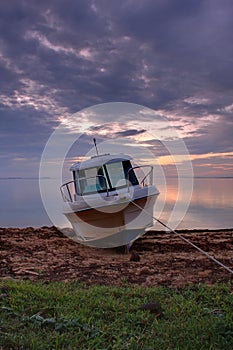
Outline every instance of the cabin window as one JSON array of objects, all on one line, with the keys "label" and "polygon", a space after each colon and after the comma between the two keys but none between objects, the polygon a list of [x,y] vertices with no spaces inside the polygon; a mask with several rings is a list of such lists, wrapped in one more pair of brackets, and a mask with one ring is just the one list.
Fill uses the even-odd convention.
[{"label": "cabin window", "polygon": [[121,162],[123,163],[124,173],[125,171],[125,176],[129,181],[132,185],[138,185],[139,183],[134,171],[132,168],[131,162],[128,160],[126,161]]},{"label": "cabin window", "polygon": [[106,167],[108,178],[110,182],[111,188],[119,188],[128,186],[127,181],[128,180],[133,185],[138,185],[138,181],[135,174],[133,170],[129,170],[132,168],[131,164],[129,160],[126,161],[113,163],[106,164],[104,167]]},{"label": "cabin window", "polygon": [[106,191],[107,185],[106,177],[104,175],[104,171],[102,167],[93,167],[95,168],[91,168],[80,170],[79,171],[79,186],[81,194],[88,194],[97,192]]},{"label": "cabin window", "polygon": [[85,169],[80,169],[78,173],[78,182],[79,186],[79,190],[77,191],[81,194],[88,194],[92,193],[109,191],[128,186],[127,179],[133,185],[138,185],[138,181],[136,176],[133,170],[129,170],[132,168],[130,161],[126,160],[127,161],[108,163],[100,167],[96,167]]},{"label": "cabin window", "polygon": [[108,175],[111,185],[112,188],[114,188],[126,186],[126,179],[123,167],[121,162],[116,162],[118,163],[114,163],[106,164],[106,167]]}]

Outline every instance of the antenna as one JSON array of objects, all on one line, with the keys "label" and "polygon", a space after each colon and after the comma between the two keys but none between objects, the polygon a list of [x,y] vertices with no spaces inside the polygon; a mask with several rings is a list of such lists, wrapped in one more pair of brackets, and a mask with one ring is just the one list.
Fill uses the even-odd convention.
[{"label": "antenna", "polygon": [[96,139],[94,137],[93,139],[96,150],[97,156],[99,156],[99,155],[96,143]]}]

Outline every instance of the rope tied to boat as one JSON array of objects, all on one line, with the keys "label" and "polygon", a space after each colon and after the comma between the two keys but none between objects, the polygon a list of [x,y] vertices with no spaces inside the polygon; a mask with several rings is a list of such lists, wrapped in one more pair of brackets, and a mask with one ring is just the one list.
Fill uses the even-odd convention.
[{"label": "rope tied to boat", "polygon": [[230,273],[233,274],[233,270],[225,265],[214,257],[209,254],[205,251],[192,242],[181,234],[174,230],[157,218],[151,214],[146,210],[136,203],[132,201],[130,202],[133,204],[148,215],[164,227],[168,229],[171,232],[175,234],[184,241],[206,256],[211,260],[226,270]]}]

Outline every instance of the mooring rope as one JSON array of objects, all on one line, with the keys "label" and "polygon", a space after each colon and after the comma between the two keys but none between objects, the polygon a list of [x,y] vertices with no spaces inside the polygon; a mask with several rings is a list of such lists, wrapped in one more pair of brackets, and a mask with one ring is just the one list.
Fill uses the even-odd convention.
[{"label": "mooring rope", "polygon": [[166,228],[171,232],[172,232],[178,236],[184,241],[189,244],[200,252],[206,256],[214,262],[222,267],[232,274],[233,274],[233,270],[228,267],[218,260],[196,245],[179,233],[168,226],[160,220],[159,219],[155,217],[146,210],[134,202],[132,201],[130,202],[133,204],[152,218],[160,224]]}]

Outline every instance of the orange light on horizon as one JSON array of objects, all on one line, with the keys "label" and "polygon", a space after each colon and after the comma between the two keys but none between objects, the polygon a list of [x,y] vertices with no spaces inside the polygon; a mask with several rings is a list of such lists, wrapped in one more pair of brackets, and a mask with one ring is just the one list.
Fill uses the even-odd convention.
[{"label": "orange light on horizon", "polygon": [[218,158],[233,157],[233,152],[215,153],[214,153],[210,152],[212,153],[200,154],[190,154],[189,156],[185,155],[176,155],[170,156],[172,155],[160,156],[157,159],[157,160],[160,165],[173,165],[179,163],[181,163],[187,160],[187,157],[192,161],[201,159]]}]

